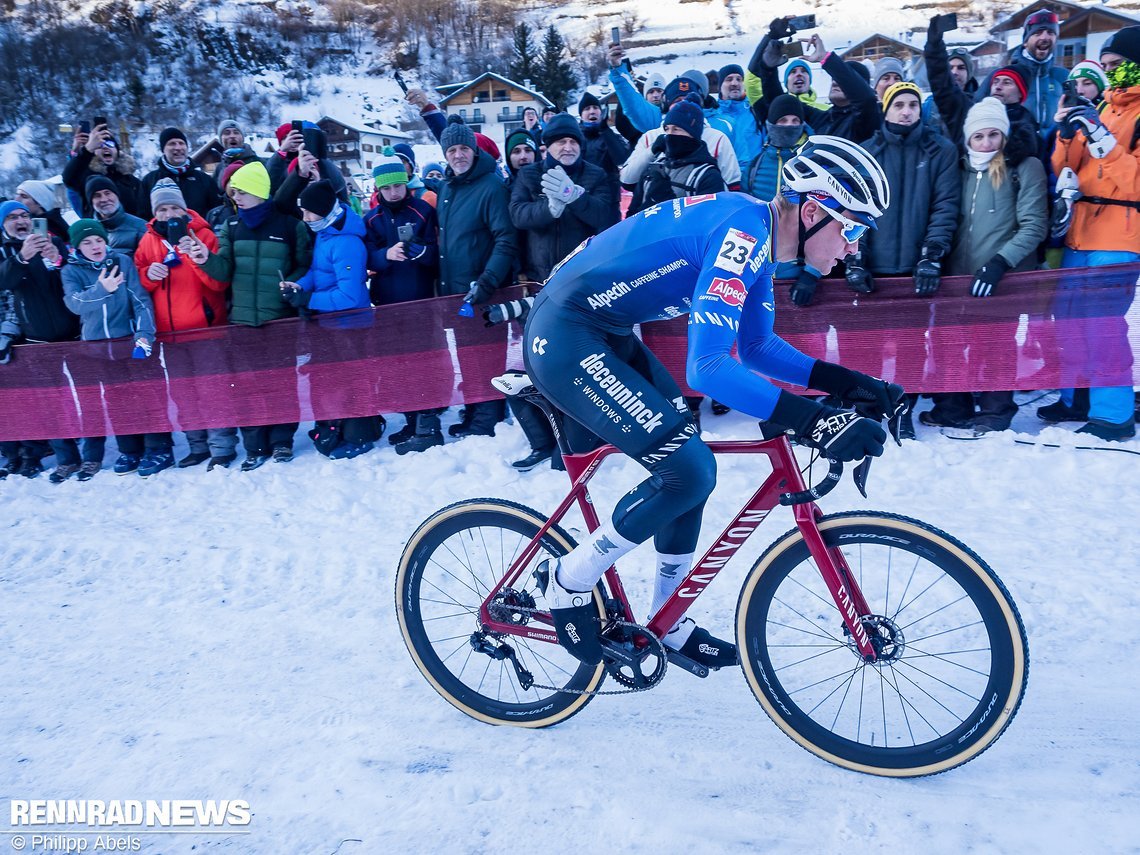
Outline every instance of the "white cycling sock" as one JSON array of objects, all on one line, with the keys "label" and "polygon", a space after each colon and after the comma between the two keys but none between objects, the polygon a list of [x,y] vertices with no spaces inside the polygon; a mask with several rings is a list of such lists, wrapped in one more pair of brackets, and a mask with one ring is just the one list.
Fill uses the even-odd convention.
[{"label": "white cycling sock", "polygon": [[694,553],[680,554],[673,554],[657,553],[657,568],[654,594],[649,615],[655,615],[684,579],[691,567]]},{"label": "white cycling sock", "polygon": [[612,520],[603,524],[582,543],[562,559],[557,574],[557,581],[565,589],[577,592],[589,591],[611,565],[638,545],[618,534]]}]

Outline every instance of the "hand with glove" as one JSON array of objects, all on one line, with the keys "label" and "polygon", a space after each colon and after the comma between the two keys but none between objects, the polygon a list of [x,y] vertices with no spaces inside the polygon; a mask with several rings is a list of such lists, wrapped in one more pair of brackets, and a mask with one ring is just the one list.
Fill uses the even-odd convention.
[{"label": "hand with glove", "polygon": [[1056,195],[1050,230],[1051,237],[1058,240],[1064,237],[1067,233],[1071,224],[1074,205],[1082,196],[1076,174],[1070,167],[1064,167],[1058,176],[1055,189]]},{"label": "hand with glove", "polygon": [[138,359],[144,359],[150,357],[152,350],[152,343],[146,338],[141,336],[134,341],[134,348],[132,353],[132,357]]},{"label": "hand with glove", "polygon": [[941,267],[939,260],[942,256],[942,251],[929,247],[923,247],[922,257],[915,267],[913,275],[916,295],[926,297],[933,296],[940,287]]},{"label": "hand with glove", "polygon": [[[301,289],[294,283],[283,283],[281,294],[282,300],[291,306],[297,309],[301,309],[308,306],[312,295],[311,292]],[[286,287],[286,285],[292,285],[292,287]]]},{"label": "hand with glove", "polygon": [[945,33],[957,28],[949,27],[949,22],[946,15],[939,14],[933,16],[929,21],[927,33],[927,42],[931,44],[937,44],[943,41],[943,37]]},{"label": "hand with glove", "polygon": [[1094,106],[1089,105],[1076,108],[1069,113],[1066,122],[1074,126],[1083,132],[1087,138],[1090,157],[1098,159],[1103,158],[1116,146],[1116,139],[1103,123],[1098,112]]},{"label": "hand with glove", "polygon": [[490,327],[511,320],[515,319],[524,324],[534,298],[523,298],[523,299],[485,306],[482,311],[486,327]]},{"label": "hand with glove", "polygon": [[991,295],[1001,279],[1009,270],[1010,266],[998,253],[992,258],[975,273],[975,279],[971,288],[971,294],[975,297],[987,297]]},{"label": "hand with glove", "polygon": [[769,420],[790,429],[799,442],[819,450],[825,457],[845,462],[857,461],[869,456],[876,457],[883,454],[887,433],[880,424],[853,411],[835,409],[786,392],[781,391]]},{"label": "hand with glove", "polygon": [[470,284],[469,290],[464,302],[475,305],[482,305],[490,302],[496,289],[496,287],[485,274]]},{"label": "hand with glove", "polygon": [[541,189],[549,200],[560,203],[564,206],[571,204],[584,194],[584,188],[574,183],[561,166],[557,166],[544,172],[541,179]]},{"label": "hand with glove", "polygon": [[871,274],[862,264],[861,254],[851,254],[845,260],[846,266],[845,275],[846,283],[851,290],[860,294],[872,294],[876,289]]},{"label": "hand with glove", "polygon": [[910,406],[903,387],[872,376],[848,369],[838,364],[817,360],[812,369],[808,383],[809,388],[825,392],[836,397],[846,406],[853,406],[861,415],[879,421],[899,415]]},{"label": "hand with glove", "polygon": [[812,303],[820,278],[819,274],[810,267],[805,266],[800,271],[795,281],[790,288],[790,297],[793,304],[799,307],[807,307]]}]

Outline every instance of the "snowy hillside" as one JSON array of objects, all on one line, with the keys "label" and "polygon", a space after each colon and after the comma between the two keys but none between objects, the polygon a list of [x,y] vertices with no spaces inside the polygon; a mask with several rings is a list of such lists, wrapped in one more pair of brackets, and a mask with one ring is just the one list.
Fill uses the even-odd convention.
[{"label": "snowy hillside", "polygon": [[[672,667],[660,687],[643,694],[598,698],[571,720],[544,732],[493,728],[468,719],[439,698],[413,666],[396,627],[392,593],[396,564],[408,535],[435,509],[463,497],[502,496],[548,512],[566,489],[565,475],[543,470],[520,476],[507,463],[525,453],[520,430],[504,425],[495,439],[471,439],[405,458],[385,448],[354,461],[325,461],[305,443],[291,466],[270,464],[255,472],[172,470],[147,480],[102,473],[87,485],[12,478],[0,484],[0,647],[7,688],[0,712],[0,804],[12,798],[245,799],[254,813],[248,836],[143,836],[142,852],[308,853],[691,852],[841,853],[860,849],[941,854],[1137,852],[1140,738],[1136,725],[1135,540],[1132,509],[1140,502],[1140,462],[1132,455],[1016,446],[1010,434],[979,442],[952,442],[920,426],[920,441],[893,448],[873,468],[867,501],[847,481],[823,504],[826,511],[874,507],[920,517],[962,538],[996,569],[1019,604],[1031,641],[1030,683],[1020,714],[995,747],[965,767],[934,778],[895,782],[842,771],[806,754],[769,723],[736,669],[703,681]],[[716,633],[729,633],[741,578],[765,544],[791,525],[787,511],[777,511],[695,606],[696,617]],[[702,548],[767,469],[744,457],[723,463],[705,526]],[[643,471],[631,462],[615,462],[596,481],[595,500],[606,512]],[[642,611],[649,595],[652,554],[643,547],[621,568],[631,597]],[[742,416],[705,417],[709,438],[753,436],[755,426]],[[1026,438],[1038,430],[1029,404],[1014,423]],[[1051,427],[1036,438],[1073,444],[1070,432]]]}]

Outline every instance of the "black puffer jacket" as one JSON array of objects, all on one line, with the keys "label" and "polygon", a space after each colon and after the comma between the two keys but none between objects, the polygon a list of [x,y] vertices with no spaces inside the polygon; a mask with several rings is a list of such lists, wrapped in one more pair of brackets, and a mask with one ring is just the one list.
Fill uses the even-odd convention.
[{"label": "black puffer jacket", "polygon": [[510,217],[508,191],[498,174],[495,161],[482,150],[475,150],[476,158],[470,169],[458,176],[448,167],[438,195],[437,212],[439,223],[440,278],[439,295],[467,294],[471,282],[484,278],[485,282],[497,288],[509,283],[517,252],[516,231]]},{"label": "black puffer jacket", "polygon": [[153,218],[154,213],[151,205],[150,196],[152,190],[159,180],[166,178],[172,179],[178,184],[188,208],[203,216],[222,202],[222,195],[214,179],[196,166],[192,166],[184,172],[173,172],[160,162],[159,166],[146,175],[141,181],[135,214],[147,221]]},{"label": "black puffer jacket", "polygon": [[923,247],[929,247],[933,258],[940,258],[950,252],[957,223],[960,201],[960,178],[957,149],[947,139],[919,122],[905,137],[884,126],[863,146],[882,165],[891,188],[891,203],[884,215],[877,222],[877,229],[868,232],[861,246],[861,252],[866,268],[878,275],[910,274],[922,256]]},{"label": "black puffer jacket", "polygon": [[[663,134],[656,139],[651,150],[654,154],[654,160],[650,162],[641,181],[635,189],[628,211],[629,216],[653,205],[671,201],[684,196],[707,195],[728,190],[716,158],[709,152],[706,142],[698,139],[696,147],[690,154],[678,157],[669,157],[666,151],[666,145],[669,135]],[[678,181],[686,172],[685,183],[691,183],[696,177],[695,186],[690,190],[681,188]]]},{"label": "black puffer jacket", "polygon": [[551,214],[547,198],[541,188],[542,175],[557,164],[548,158],[542,162],[529,165],[520,170],[512,188],[510,211],[513,225],[526,235],[526,254],[521,265],[525,276],[532,281],[544,282],[554,267],[585,239],[602,231],[618,221],[613,213],[614,195],[611,183],[601,168],[580,158],[572,167],[562,167],[574,183],[584,188],[585,193],[565,208],[560,217],[556,218]]},{"label": "black puffer jacket", "polygon": [[[23,241],[13,240],[4,235],[0,250],[0,290],[13,292],[15,299],[15,308],[22,334],[26,340],[42,342],[58,342],[75,340],[79,336],[80,320],[66,306],[63,300],[63,287],[60,269],[48,269],[38,255],[25,265],[17,256]],[[57,238],[52,240],[65,259],[67,254],[66,246]]]}]

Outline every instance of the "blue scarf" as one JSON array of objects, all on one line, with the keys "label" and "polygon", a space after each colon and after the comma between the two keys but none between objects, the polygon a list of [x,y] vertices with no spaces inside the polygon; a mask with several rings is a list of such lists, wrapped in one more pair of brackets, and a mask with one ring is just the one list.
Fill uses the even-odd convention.
[{"label": "blue scarf", "polygon": [[238,216],[241,222],[249,228],[255,230],[261,226],[269,216],[273,209],[273,204],[271,199],[266,201],[252,208],[246,209],[238,208]]}]

